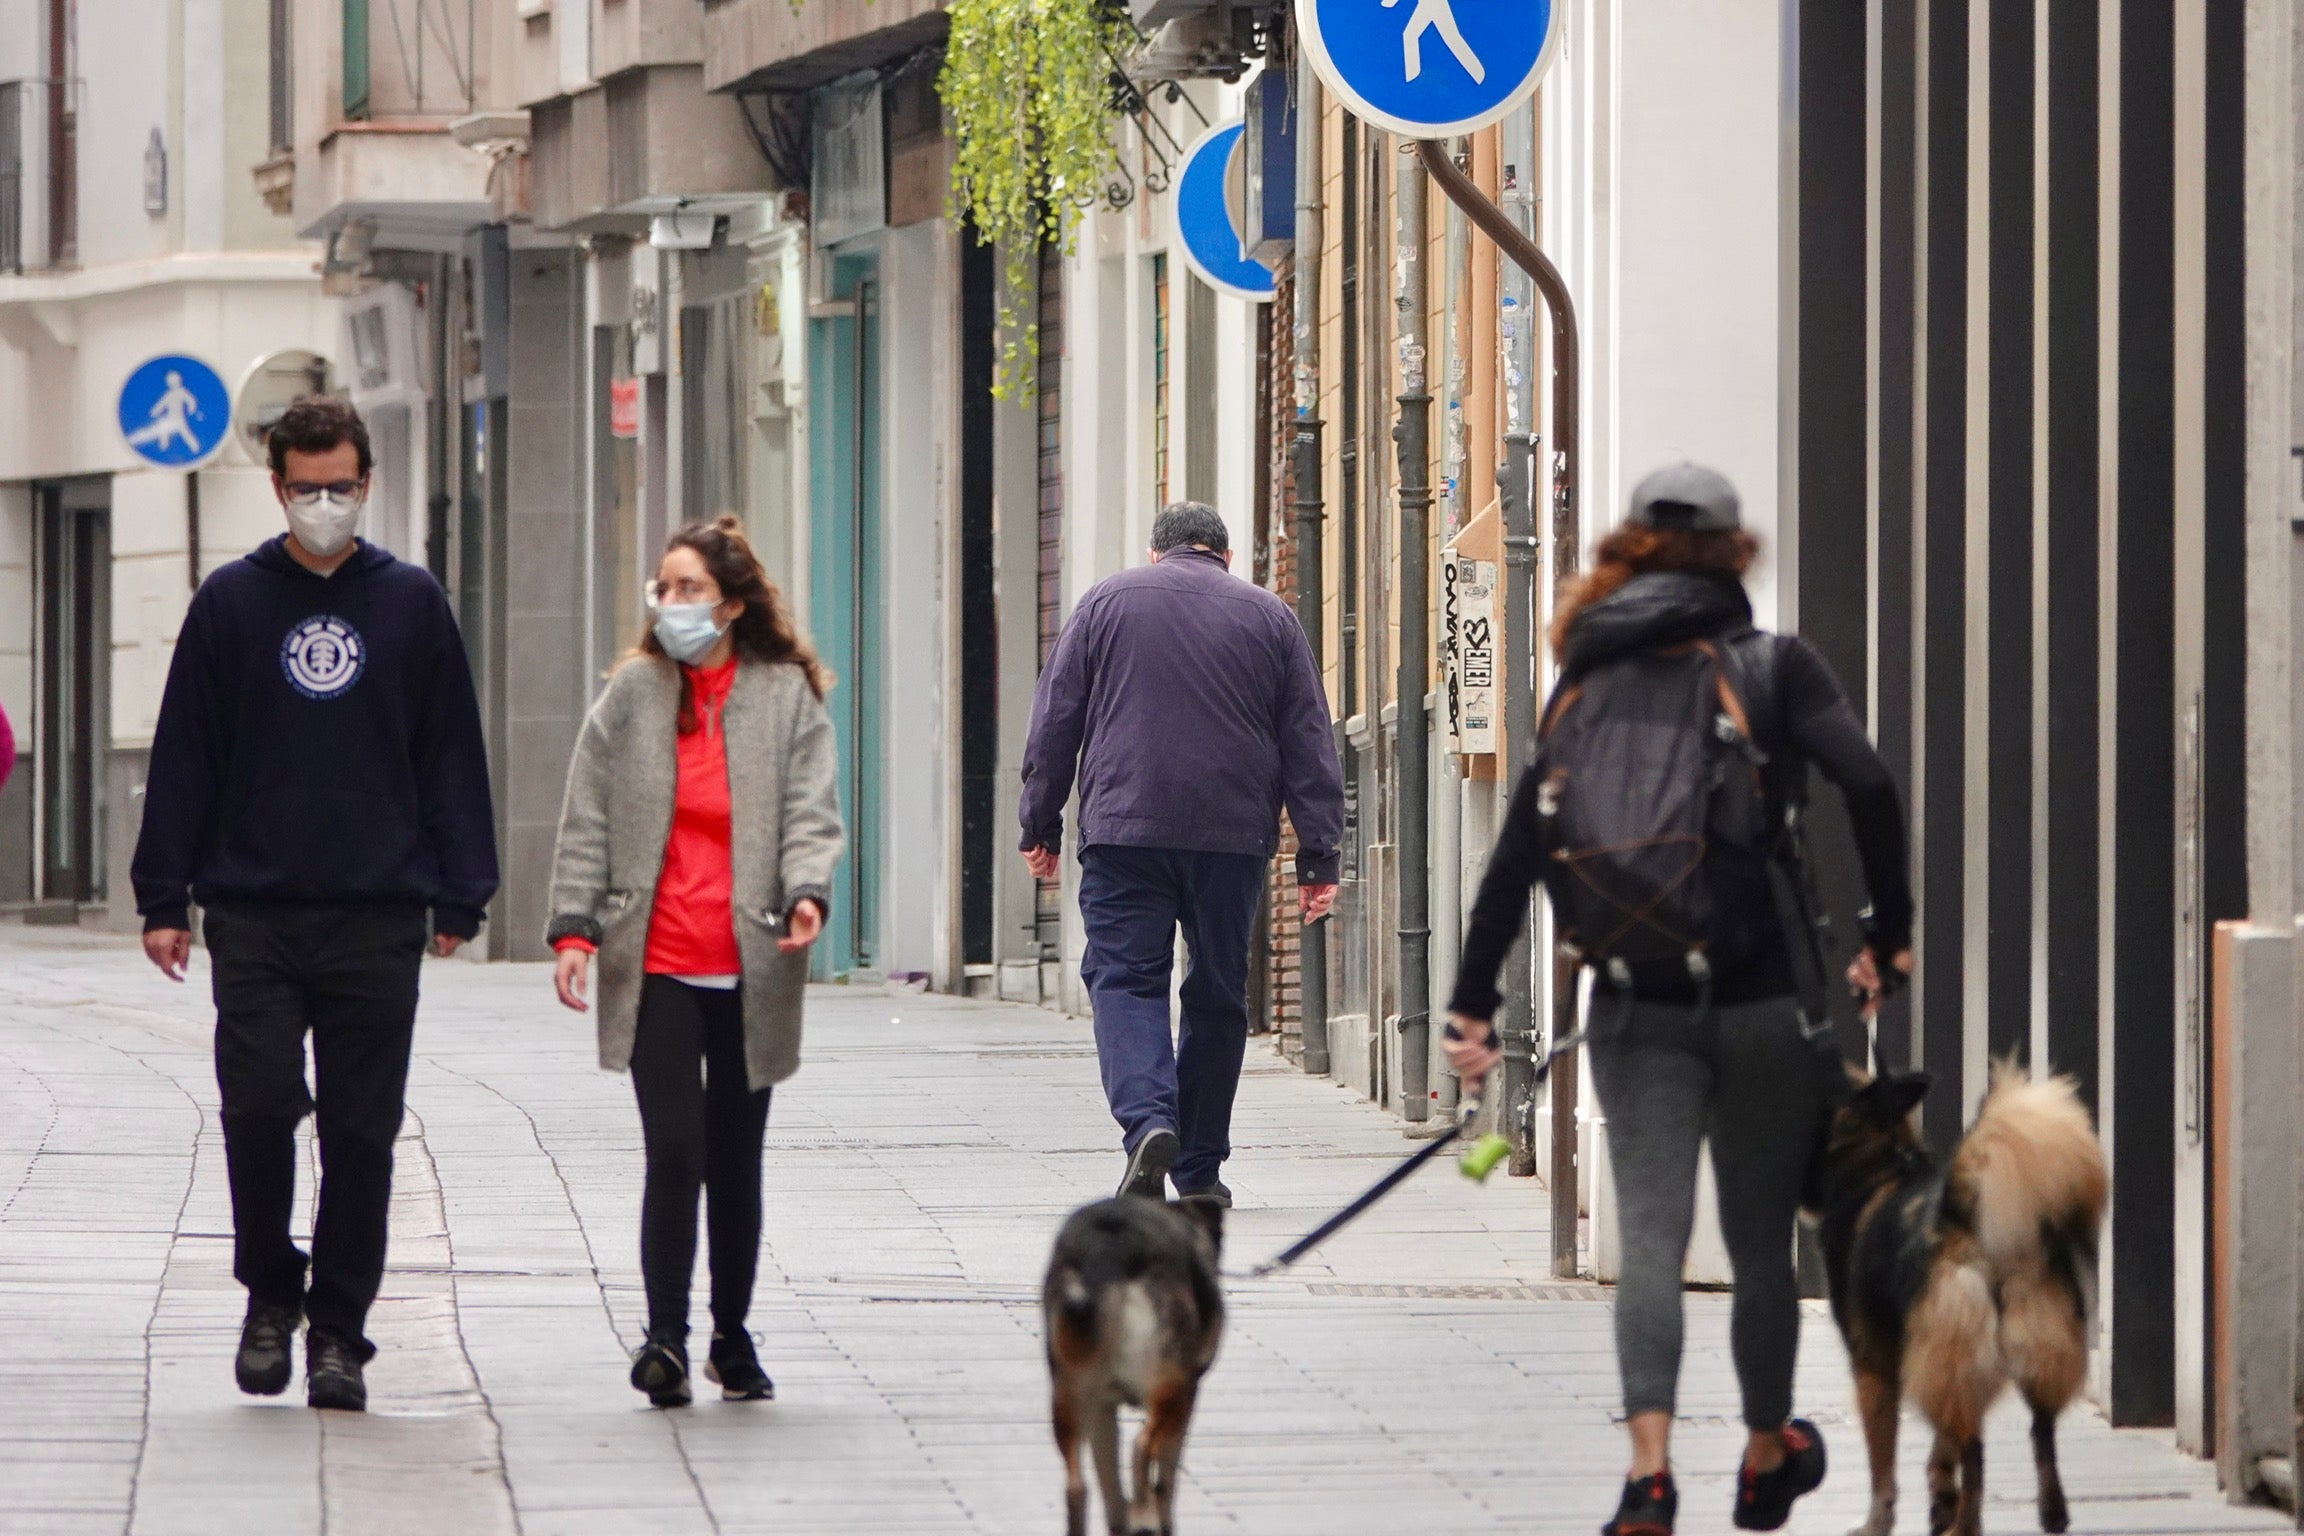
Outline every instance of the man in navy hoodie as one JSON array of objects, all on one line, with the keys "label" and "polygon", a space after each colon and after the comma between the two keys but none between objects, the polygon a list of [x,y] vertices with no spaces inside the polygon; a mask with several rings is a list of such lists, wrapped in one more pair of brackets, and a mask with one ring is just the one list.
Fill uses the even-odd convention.
[{"label": "man in navy hoodie", "polygon": [[[131,870],[149,958],[172,980],[184,980],[191,943],[189,903],[201,904],[217,1011],[216,1058],[235,1235],[234,1274],[250,1294],[235,1370],[242,1391],[276,1396],[290,1383],[292,1334],[307,1318],[307,1394],[312,1407],[364,1409],[365,1319],[383,1275],[394,1140],[400,1128],[423,949],[447,956],[475,935],[498,881],[489,775],[472,678],[447,597],[428,572],[354,537],[373,462],[364,423],[345,401],[311,397],[291,405],[269,436],[269,461],[290,531],[210,575],[195,594],[177,640],[154,740],[142,827]],[[290,1239],[299,1120],[313,1112],[323,1168],[310,1259]],[[316,1096],[305,1084],[305,1034],[311,1035]]]}]

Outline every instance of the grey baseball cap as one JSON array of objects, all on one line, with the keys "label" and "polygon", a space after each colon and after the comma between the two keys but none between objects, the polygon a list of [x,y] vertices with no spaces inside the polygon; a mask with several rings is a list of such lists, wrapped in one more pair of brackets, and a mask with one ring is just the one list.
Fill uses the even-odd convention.
[{"label": "grey baseball cap", "polygon": [[1632,493],[1628,521],[1657,529],[1705,532],[1734,530],[1740,527],[1739,502],[1734,486],[1719,472],[1686,462],[1654,471],[1644,478]]}]

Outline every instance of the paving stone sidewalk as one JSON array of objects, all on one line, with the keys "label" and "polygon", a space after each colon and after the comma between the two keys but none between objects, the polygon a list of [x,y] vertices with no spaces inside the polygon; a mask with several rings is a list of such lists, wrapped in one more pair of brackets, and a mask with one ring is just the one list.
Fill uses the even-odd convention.
[{"label": "paving stone sidewalk", "polygon": [[[235,1393],[229,1363],[243,1298],[229,1276],[229,1215],[214,1107],[204,958],[186,988],[165,983],[123,938],[0,924],[0,1531],[259,1536],[585,1536],[589,1533],[1029,1533],[1063,1528],[1035,1297],[1049,1237],[1068,1208],[1109,1191],[1119,1164],[1085,1025],[1035,1010],[829,988],[812,995],[806,1069],[777,1093],[769,1137],[766,1249],[754,1322],[780,1401],[653,1412],[623,1383],[624,1357],[643,1323],[636,1240],[641,1150],[627,1082],[595,1069],[589,1023],[554,1006],[544,967],[428,962],[425,987],[367,1417],[323,1414]],[[1475,1186],[1436,1168],[1285,1278],[1231,1285],[1231,1328],[1188,1448],[1178,1526],[1198,1533],[1592,1532],[1612,1508],[1622,1457],[1605,1293],[1546,1281],[1545,1199],[1530,1180]],[[1412,1148],[1389,1117],[1252,1045],[1236,1126],[1230,1260],[1242,1269],[1301,1233]],[[2276,1531],[2284,1519],[2224,1504],[2209,1472],[2156,1432],[2115,1431],[2076,1411],[2065,1435],[2077,1530],[2108,1533]],[[1680,1435],[1684,1532],[1724,1531],[1739,1432],[1722,1297],[1692,1296]],[[1863,1514],[1862,1460],[1841,1352],[1820,1309],[1808,1316],[1798,1397],[1831,1436],[1836,1471],[1791,1529],[1839,1533]],[[2033,1530],[2022,1422],[2003,1412],[1991,1443],[1990,1531]],[[1907,1430],[1903,1529],[1923,1529],[1919,1435]]]}]

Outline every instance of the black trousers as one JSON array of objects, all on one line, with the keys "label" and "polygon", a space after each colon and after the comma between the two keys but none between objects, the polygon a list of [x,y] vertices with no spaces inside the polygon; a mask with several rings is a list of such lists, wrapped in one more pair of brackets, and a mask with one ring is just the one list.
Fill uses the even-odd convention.
[{"label": "black trousers", "polygon": [[[362,1330],[384,1272],[394,1141],[400,1128],[427,925],[423,910],[336,905],[235,903],[208,907],[204,920],[217,1010],[216,1063],[235,1233],[234,1274],[254,1298],[302,1306],[312,1324],[372,1353]],[[310,1260],[289,1237],[296,1182],[296,1126],[306,1113],[315,1113],[322,1172]],[[304,1039],[310,1033],[314,1087],[306,1085]]]},{"label": "black trousers", "polygon": [[762,1225],[762,1158],[771,1091],[749,1088],[744,1051],[741,991],[699,988],[659,974],[644,978],[630,1069],[641,1115],[646,1163],[642,1208],[641,1257],[651,1333],[684,1338],[688,1330],[701,1189],[705,1202],[714,1327],[729,1336],[743,1332],[755,1284]]}]

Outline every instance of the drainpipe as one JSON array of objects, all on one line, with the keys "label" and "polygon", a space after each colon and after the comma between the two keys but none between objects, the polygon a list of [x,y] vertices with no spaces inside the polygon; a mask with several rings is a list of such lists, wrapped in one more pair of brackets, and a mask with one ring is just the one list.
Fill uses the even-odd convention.
[{"label": "drainpipe", "polygon": [[[1539,553],[1531,472],[1536,445],[1534,388],[1536,349],[1533,322],[1535,287],[1527,272],[1509,263],[1503,268],[1506,458],[1500,472],[1507,591],[1504,624],[1505,729],[1510,752],[1504,770],[1507,795],[1534,759],[1539,688],[1536,645]],[[1498,1128],[1512,1143],[1509,1173],[1524,1178],[1535,1174],[1533,1061],[1536,1005],[1532,952],[1541,919],[1540,898],[1532,891],[1520,937],[1508,959],[1499,1029],[1505,1054]],[[1515,227],[1532,239],[1535,231],[1535,107],[1524,103],[1502,124],[1503,201]]]},{"label": "drainpipe", "polygon": [[[1555,583],[1571,580],[1579,567],[1580,536],[1578,490],[1580,348],[1573,302],[1558,269],[1528,235],[1453,164],[1441,143],[1421,140],[1417,150],[1427,172],[1480,229],[1533,280],[1550,310],[1554,369],[1554,463],[1553,546]],[[1569,1277],[1577,1272],[1578,1201],[1575,1174],[1576,1059],[1568,1056],[1555,1066],[1550,1078],[1554,1158],[1552,1238],[1555,1275]],[[1551,1038],[1563,1040],[1575,1031],[1579,1003],[1577,967],[1563,957],[1554,961]]]},{"label": "drainpipe", "polygon": [[[1323,423],[1320,418],[1319,324],[1324,228],[1321,179],[1322,86],[1310,58],[1299,49],[1295,87],[1297,205],[1295,209],[1293,350],[1297,415],[1293,451],[1298,615],[1316,665],[1324,674]],[[1326,939],[1331,920],[1299,924],[1299,985],[1303,1071],[1325,1077],[1330,1071]]]},{"label": "drainpipe", "polygon": [[[1397,178],[1398,353],[1402,374],[1399,418],[1394,433],[1398,452],[1400,519],[1399,631],[1394,756],[1398,890],[1398,984],[1402,1115],[1413,1123],[1430,1116],[1429,721],[1424,699],[1429,689],[1430,563],[1430,396],[1426,375],[1424,267],[1429,186],[1421,167],[1403,162]],[[1424,158],[1448,159],[1439,145],[1424,144]]]}]

